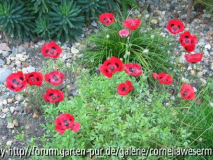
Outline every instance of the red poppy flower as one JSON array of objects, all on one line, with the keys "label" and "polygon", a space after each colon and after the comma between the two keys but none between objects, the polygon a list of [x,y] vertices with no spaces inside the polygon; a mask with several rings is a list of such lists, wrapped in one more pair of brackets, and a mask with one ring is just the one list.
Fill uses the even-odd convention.
[{"label": "red poppy flower", "polygon": [[134,88],[131,81],[127,81],[124,83],[119,84],[117,88],[117,92],[119,95],[126,96],[130,91],[134,89]]},{"label": "red poppy flower", "polygon": [[124,38],[123,37],[125,38],[129,36],[129,30],[125,29],[123,29],[119,31],[119,32],[120,37]]},{"label": "red poppy flower", "polygon": [[120,59],[113,56],[108,60],[107,60],[101,65],[100,66],[100,70],[102,74],[109,78],[112,78],[112,76],[115,72],[120,71],[124,70],[123,69],[123,64],[121,60]]},{"label": "red poppy flower", "polygon": [[139,76],[144,72],[141,70],[141,66],[138,64],[128,63],[130,64],[124,64],[124,68],[126,73],[133,76]]},{"label": "red poppy flower", "polygon": [[181,89],[180,93],[183,99],[187,100],[191,100],[195,99],[196,95],[194,92],[194,88],[189,84],[184,84]]},{"label": "red poppy flower", "polygon": [[74,131],[74,132],[78,132],[78,131],[80,128],[80,124],[79,122],[75,122],[74,124],[75,119],[74,118],[71,114],[67,113],[63,114],[62,114],[58,116],[55,120],[55,129],[61,134],[63,134],[64,133],[66,129],[70,129]]},{"label": "red poppy flower", "polygon": [[153,79],[157,79],[158,78],[158,74],[156,73],[152,73],[152,75]]},{"label": "red poppy flower", "polygon": [[35,85],[39,86],[39,88],[42,84],[43,80],[43,76],[41,72],[33,72],[25,74],[25,77],[27,82],[30,86]]},{"label": "red poppy flower", "polygon": [[192,63],[196,63],[201,61],[203,56],[203,54],[197,53],[189,55],[185,55],[186,61]]},{"label": "red poppy flower", "polygon": [[123,25],[131,30],[135,30],[140,26],[141,22],[141,20],[139,19],[134,19],[136,20],[130,19],[128,19],[124,21],[123,24]]},{"label": "red poppy flower", "polygon": [[57,59],[60,55],[62,53],[62,49],[54,42],[49,42],[51,43],[46,44],[45,43],[41,49],[41,51],[44,57],[51,57],[55,59]]},{"label": "red poppy flower", "polygon": [[27,85],[27,81],[24,79],[24,75],[22,71],[18,71],[20,72],[10,74],[7,78],[6,80],[7,86],[7,88],[11,90],[16,92],[21,91],[25,89]]},{"label": "red poppy flower", "polygon": [[158,81],[162,84],[168,85],[172,84],[173,79],[172,76],[163,72],[161,73],[159,73],[158,76]]},{"label": "red poppy flower", "polygon": [[49,88],[50,89],[47,89],[45,94],[43,96],[44,100],[50,103],[54,103],[58,102],[63,101],[64,97],[64,93],[62,91]]},{"label": "red poppy flower", "polygon": [[114,21],[114,15],[111,13],[104,13],[100,15],[99,19],[103,24],[107,25],[111,25]]},{"label": "red poppy flower", "polygon": [[167,25],[167,29],[168,29],[170,33],[175,34],[176,34],[183,31],[185,28],[185,27],[182,21],[180,20],[170,20]]},{"label": "red poppy flower", "polygon": [[191,52],[195,50],[195,44],[190,44],[192,45],[189,45],[185,47],[184,47],[186,52],[190,53]]},{"label": "red poppy flower", "polygon": [[189,34],[191,33],[187,31],[181,34],[180,35],[179,41],[184,48],[185,48],[186,52],[191,52],[195,49],[195,45],[197,42],[197,37],[193,35]]},{"label": "red poppy flower", "polygon": [[64,74],[56,70],[53,71],[47,74],[45,74],[45,81],[53,85],[59,85],[63,83],[65,76]]}]

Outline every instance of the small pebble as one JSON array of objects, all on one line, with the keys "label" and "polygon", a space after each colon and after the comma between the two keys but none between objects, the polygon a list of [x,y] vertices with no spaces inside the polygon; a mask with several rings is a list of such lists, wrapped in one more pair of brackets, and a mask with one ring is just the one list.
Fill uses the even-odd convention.
[{"label": "small pebble", "polygon": [[2,109],[3,114],[4,113],[6,113],[10,110],[7,108],[6,108]]},{"label": "small pebble", "polygon": [[17,94],[15,97],[15,100],[20,102],[22,99],[22,95],[21,94]]},{"label": "small pebble", "polygon": [[7,126],[8,129],[14,128],[14,124],[12,123],[8,123]]},{"label": "small pebble", "polygon": [[19,124],[18,123],[17,119],[14,119],[13,122],[14,126],[17,127],[18,127]]},{"label": "small pebble", "polygon": [[13,142],[14,141],[10,140],[6,142],[7,147],[8,146],[11,146]]}]

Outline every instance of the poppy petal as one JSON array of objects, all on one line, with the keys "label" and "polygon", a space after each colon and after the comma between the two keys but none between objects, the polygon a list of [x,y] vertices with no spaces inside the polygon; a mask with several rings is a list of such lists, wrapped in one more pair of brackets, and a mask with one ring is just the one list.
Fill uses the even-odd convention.
[{"label": "poppy petal", "polygon": [[21,91],[25,89],[27,85],[27,81],[25,80],[24,75],[22,71],[18,71],[20,72],[12,73],[8,76],[6,80],[7,88],[11,90],[16,92]]},{"label": "poppy petal", "polygon": [[100,15],[99,19],[103,24],[107,25],[111,25],[114,21],[114,15],[111,13],[104,13]]},{"label": "poppy petal", "polygon": [[140,27],[141,21],[140,19],[128,19],[124,21],[123,24],[125,27],[131,30],[135,30],[138,29],[139,25]]},{"label": "poppy petal", "polygon": [[201,61],[203,56],[203,54],[197,53],[189,55],[185,55],[186,61],[190,63],[196,63]]},{"label": "poppy petal", "polygon": [[35,85],[37,85],[39,88],[42,84],[43,80],[43,76],[41,72],[32,72],[25,74],[25,77],[27,82],[30,86]]},{"label": "poppy petal", "polygon": [[64,81],[65,75],[61,72],[57,71],[59,70],[55,70],[49,73],[45,74],[45,81],[53,85],[59,85],[63,83]]},{"label": "poppy petal", "polygon": [[130,32],[128,31],[130,30],[124,29],[123,29],[119,31],[119,36],[123,38],[124,38],[128,37]]},{"label": "poppy petal", "polygon": [[74,132],[78,132],[80,128],[80,123],[79,122],[75,122],[74,124],[73,122],[73,127],[71,128]]},{"label": "poppy petal", "polygon": [[182,32],[185,28],[185,27],[182,21],[180,20],[170,20],[167,25],[167,28],[170,33],[175,34]]},{"label": "poppy petal", "polygon": [[50,103],[54,103],[58,102],[63,101],[64,97],[64,93],[60,90],[57,90],[49,88],[48,90],[47,88],[45,95],[44,93],[43,97],[45,101]]},{"label": "poppy petal", "polygon": [[51,42],[47,44],[44,44],[41,49],[41,51],[44,57],[50,57],[56,59],[59,57],[62,52],[62,50],[55,42]]},{"label": "poppy petal", "polygon": [[124,68],[126,73],[133,76],[139,76],[144,72],[141,70],[141,66],[138,64],[128,63],[130,64],[124,64]]}]

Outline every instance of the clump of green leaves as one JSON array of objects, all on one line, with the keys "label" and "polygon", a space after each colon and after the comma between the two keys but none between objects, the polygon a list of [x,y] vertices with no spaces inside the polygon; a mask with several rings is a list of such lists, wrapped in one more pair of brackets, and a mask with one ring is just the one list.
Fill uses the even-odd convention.
[{"label": "clump of green leaves", "polygon": [[53,6],[53,11],[55,12],[50,12],[51,20],[52,20],[55,27],[53,32],[58,34],[54,34],[54,38],[52,39],[58,40],[63,42],[71,40],[76,40],[77,36],[82,32],[82,28],[84,25],[84,17],[79,15],[81,14],[81,10],[73,1],[69,1],[63,0],[60,6]]},{"label": "clump of green leaves", "polygon": [[89,18],[95,18],[97,17],[103,13],[107,11],[107,1],[105,0],[76,0],[77,4],[81,7],[83,13],[84,13],[86,20],[89,20]]},{"label": "clump of green leaves", "polygon": [[88,65],[93,71],[97,67],[102,63],[109,57],[114,56],[119,58],[123,58],[125,62],[133,62],[141,64],[143,70],[155,70],[155,72],[162,72],[160,71],[166,72],[171,67],[175,67],[170,63],[171,61],[170,54],[174,46],[169,45],[172,41],[170,38],[162,37],[159,29],[151,29],[150,25],[146,23],[144,19],[142,19],[142,23],[140,27],[136,30],[130,32],[129,38],[121,38],[118,33],[124,27],[122,23],[125,19],[117,19],[111,25],[106,27],[101,24],[101,28],[99,32],[90,36],[87,41],[88,46],[84,52],[85,52],[83,59],[84,64]]},{"label": "clump of green leaves", "polygon": [[[100,74],[100,76],[83,73],[84,76],[79,80],[79,96],[72,98],[70,102],[66,100],[60,103],[57,107],[54,105],[44,106],[44,113],[47,123],[43,126],[49,137],[52,137],[50,142],[44,142],[44,148],[48,148],[50,147],[63,149],[64,148],[93,149],[106,149],[110,147],[115,149],[120,148],[124,149],[133,148],[147,148],[151,147],[167,148],[173,146],[183,147],[183,143],[189,139],[189,135],[183,138],[181,135],[185,126],[177,130],[175,128],[180,126],[176,122],[177,114],[176,108],[172,107],[164,107],[163,102],[164,101],[169,98],[169,94],[165,92],[159,94],[156,92],[150,92],[148,87],[146,74],[143,74],[139,81],[135,78],[130,76],[123,72],[114,74],[112,79],[109,79]],[[73,115],[77,121],[81,123],[81,129],[76,133],[71,130],[66,130],[62,136],[58,134],[53,123],[56,117],[62,113],[69,113]],[[124,97],[116,94],[118,85],[126,80],[131,80],[135,89],[129,95]],[[77,159],[83,159],[89,155],[85,155]],[[107,156],[102,155],[102,158],[107,158]],[[117,156],[121,157],[124,155],[120,154]]]},{"label": "clump of green leaves", "polygon": [[12,35],[16,38],[25,39],[28,37],[29,37],[33,39],[35,36],[33,32],[35,27],[33,24],[33,22],[35,19],[35,17],[31,14],[22,1],[15,1],[4,0],[0,1],[0,24],[2,27],[2,31],[10,35]]}]

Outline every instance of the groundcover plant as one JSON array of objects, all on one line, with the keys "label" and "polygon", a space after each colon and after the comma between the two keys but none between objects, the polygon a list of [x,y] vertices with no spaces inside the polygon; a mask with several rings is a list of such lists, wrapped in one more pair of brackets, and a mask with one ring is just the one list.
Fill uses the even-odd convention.
[{"label": "groundcover plant", "polygon": [[[148,157],[148,159],[165,158],[174,158],[181,159],[185,156],[173,157],[169,155],[159,155],[156,157],[149,155],[138,155],[133,157],[125,155],[123,151],[131,148],[135,149],[140,148],[193,148],[212,147],[212,143],[208,144],[206,143],[213,134],[211,117],[213,109],[209,105],[210,86],[209,84],[197,93],[191,84],[185,83],[178,87],[177,93],[170,93],[169,89],[177,79],[167,72],[170,65],[167,61],[171,60],[165,50],[168,46],[165,41],[159,41],[159,35],[153,35],[149,32],[143,35],[140,28],[143,22],[139,19],[125,19],[121,25],[116,19],[112,13],[103,13],[99,19],[106,27],[89,40],[96,43],[91,52],[85,54],[89,57],[88,61],[93,60],[92,64],[97,66],[99,74],[91,74],[86,70],[81,70],[81,76],[78,80],[79,95],[68,100],[67,94],[57,87],[64,83],[66,77],[60,68],[53,67],[54,69],[43,76],[42,72],[38,71],[25,74],[19,71],[8,76],[6,81],[8,89],[18,92],[25,90],[30,86],[42,87],[44,79],[50,86],[42,96],[45,104],[41,106],[46,120],[46,124],[41,124],[45,131],[45,135],[40,139],[44,148],[58,148],[57,155],[52,155],[52,158],[63,159],[70,159],[70,155],[74,159],[108,158],[117,159],[125,158],[132,159],[143,159]],[[184,31],[185,27],[182,21],[178,20],[172,20],[168,22],[167,29],[172,34],[179,34],[179,43],[184,48],[187,53],[185,57],[188,63],[196,63],[202,60],[203,53],[188,54],[196,49],[197,37],[189,32]],[[55,66],[58,57],[62,54],[62,49],[54,41],[44,45],[41,49],[43,56],[53,58]],[[99,155],[88,152],[91,149],[105,149],[112,148],[118,150],[118,155],[109,157],[105,150]],[[63,149],[73,149],[87,150],[78,156],[62,153]],[[203,104],[208,106],[204,109],[200,106],[198,101],[201,96],[205,96]],[[151,86],[148,81],[152,77],[156,84]],[[172,94],[177,97],[177,100],[170,99]],[[30,145],[36,146],[36,142],[31,142]],[[95,69],[93,65],[91,69]]]}]

